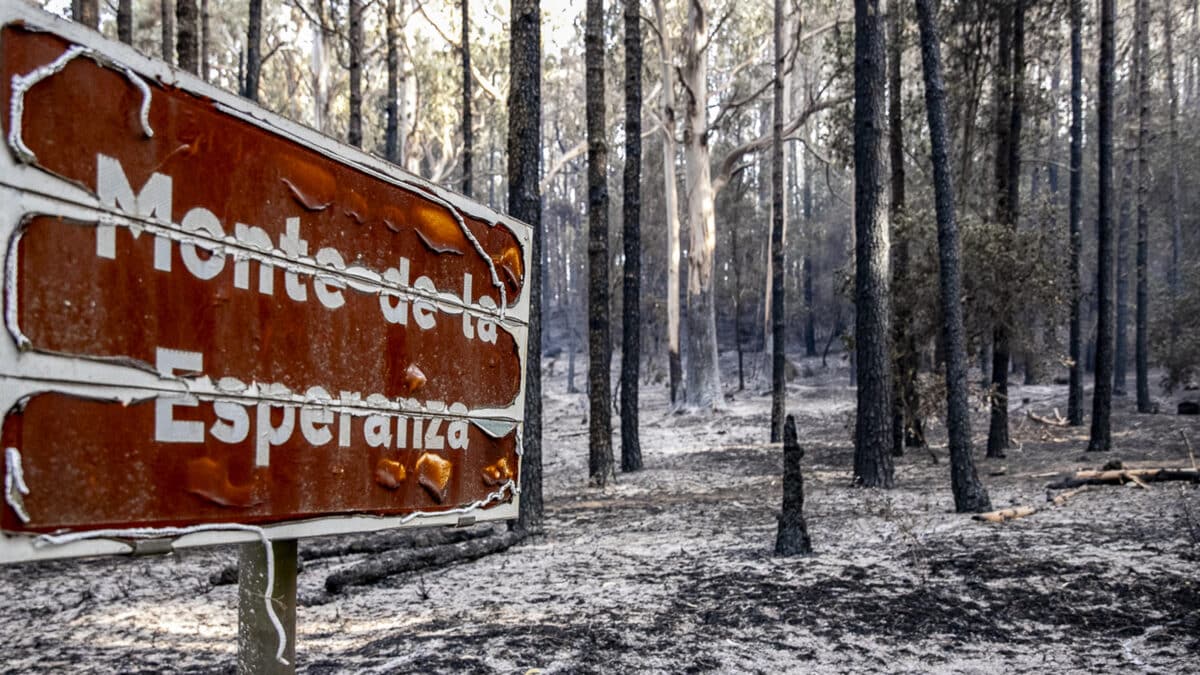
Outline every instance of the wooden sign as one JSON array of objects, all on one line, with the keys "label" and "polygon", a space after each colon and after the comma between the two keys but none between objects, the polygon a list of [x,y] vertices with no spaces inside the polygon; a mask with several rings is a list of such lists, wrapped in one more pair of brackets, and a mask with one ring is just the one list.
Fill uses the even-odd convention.
[{"label": "wooden sign", "polygon": [[[0,233],[4,246],[4,336],[0,337],[0,407],[5,481],[0,561],[129,551],[120,532],[187,532],[175,545],[244,541],[258,535],[220,524],[261,527],[277,538],[515,517],[520,459],[528,306],[529,228],[111,42],[18,3],[0,3]],[[65,533],[82,541],[56,546],[40,535]]]}]

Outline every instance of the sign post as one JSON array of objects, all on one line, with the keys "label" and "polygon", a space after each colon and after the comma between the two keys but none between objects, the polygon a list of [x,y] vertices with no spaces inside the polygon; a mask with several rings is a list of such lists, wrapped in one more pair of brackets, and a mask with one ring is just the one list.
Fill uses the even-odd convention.
[{"label": "sign post", "polygon": [[[275,632],[286,614],[293,616],[296,539],[329,534],[516,518],[518,497],[529,296],[526,283],[531,237],[528,227],[89,31],[13,0],[0,0],[0,213],[5,333],[0,339],[0,441],[3,445],[4,503],[0,511],[0,562],[138,552],[223,543],[249,543],[243,590],[263,600],[267,586],[291,599],[280,606],[259,605]],[[242,603],[248,627],[261,633],[262,616]]]}]

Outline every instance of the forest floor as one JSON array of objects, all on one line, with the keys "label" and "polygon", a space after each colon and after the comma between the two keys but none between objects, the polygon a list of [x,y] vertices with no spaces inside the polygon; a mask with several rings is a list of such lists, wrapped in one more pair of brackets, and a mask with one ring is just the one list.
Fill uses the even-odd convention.
[{"label": "forest floor", "polygon": [[[816,552],[809,557],[777,558],[771,554],[780,499],[781,451],[764,444],[770,396],[750,391],[735,394],[719,414],[671,414],[664,385],[644,385],[641,415],[645,471],[621,475],[605,490],[586,487],[586,396],[567,393],[561,361],[546,379],[545,438],[546,529],[543,535],[481,560],[397,577],[321,598],[325,577],[362,559],[358,553],[307,561],[300,575],[297,662],[303,672],[805,672],[1196,672],[1200,667],[1200,488],[1180,483],[1094,488],[1057,507],[1005,524],[980,523],[953,512],[943,430],[937,424],[930,433],[937,464],[921,449],[897,459],[894,491],[850,488],[854,391],[846,385],[845,368],[823,370],[817,360],[802,362],[805,375],[789,385],[788,400],[805,449],[806,515]],[[237,586],[209,584],[210,575],[236,558],[234,549],[213,548],[151,558],[71,561],[0,567],[0,671],[230,671],[236,663]],[[1084,454],[1087,430],[1037,424],[1026,415],[1065,411],[1065,386],[1013,387],[1013,448],[1004,460],[984,460],[977,450],[979,471],[997,508],[1020,504],[1043,505],[1052,475],[1121,460],[1128,466],[1189,465],[1180,430],[1200,445],[1200,423],[1174,414],[1135,415],[1131,400],[1119,399],[1114,421],[1116,450],[1101,457]],[[973,418],[977,449],[984,445],[986,410]]]}]

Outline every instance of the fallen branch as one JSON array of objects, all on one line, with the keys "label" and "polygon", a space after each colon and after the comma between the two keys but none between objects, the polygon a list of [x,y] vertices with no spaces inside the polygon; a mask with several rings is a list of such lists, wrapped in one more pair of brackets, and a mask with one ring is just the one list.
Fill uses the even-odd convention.
[{"label": "fallen branch", "polygon": [[1027,416],[1034,421],[1047,425],[1060,427],[1064,427],[1068,425],[1068,420],[1065,419],[1058,415],[1058,411],[1055,409],[1056,418],[1051,418],[1039,415],[1031,410],[1027,411]]},{"label": "fallen branch", "polygon": [[1200,483],[1200,469],[1161,468],[1150,469],[1128,469],[1092,471],[1080,471],[1048,485],[1048,489],[1063,489],[1089,485],[1119,485],[1128,482],[1135,482],[1141,484],[1166,481],[1184,481]]},{"label": "fallen branch", "polygon": [[387,577],[433,567],[440,567],[454,563],[474,560],[506,549],[524,539],[525,532],[511,531],[488,537],[423,549],[384,553],[361,562],[347,569],[336,572],[326,578],[325,589],[330,593],[339,593],[347,587],[355,585],[369,585]]},{"label": "fallen branch", "polygon": [[[974,515],[973,519],[978,521],[1000,523],[1032,515],[1046,508],[1026,505]],[[1052,497],[1047,496],[1047,500],[1050,506],[1057,507],[1064,505],[1071,498],[1091,488],[1084,486],[1060,494]]]},{"label": "fallen branch", "polygon": [[1179,432],[1187,448],[1192,469],[1197,469],[1197,465],[1194,451],[1189,439],[1184,430],[1181,429]]}]

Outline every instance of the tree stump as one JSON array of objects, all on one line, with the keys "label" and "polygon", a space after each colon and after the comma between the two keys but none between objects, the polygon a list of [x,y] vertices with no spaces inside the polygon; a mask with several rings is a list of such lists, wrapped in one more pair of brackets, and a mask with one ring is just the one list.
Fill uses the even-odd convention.
[{"label": "tree stump", "polygon": [[784,464],[782,509],[778,519],[779,523],[775,548],[775,554],[784,556],[808,554],[812,552],[811,542],[803,515],[803,479],[801,471],[801,462],[804,452],[799,444],[793,416],[788,415],[785,422],[783,438],[784,444]]}]

